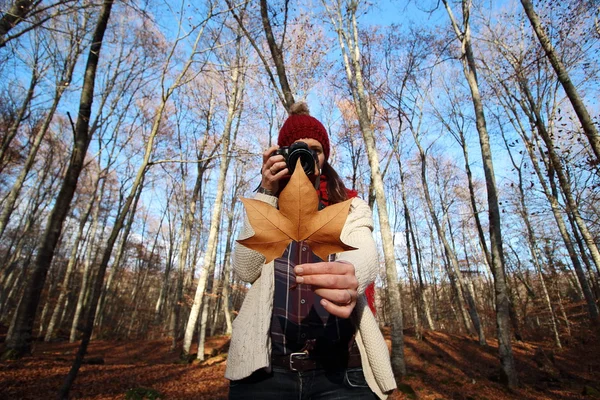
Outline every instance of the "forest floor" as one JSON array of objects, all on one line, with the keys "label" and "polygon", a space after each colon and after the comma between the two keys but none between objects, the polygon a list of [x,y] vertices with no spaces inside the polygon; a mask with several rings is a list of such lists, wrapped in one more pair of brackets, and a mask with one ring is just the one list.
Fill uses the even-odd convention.
[{"label": "forest floor", "polygon": [[[600,335],[596,332],[583,332],[569,339],[568,347],[553,350],[547,343],[517,342],[513,346],[521,387],[509,392],[500,382],[497,342],[489,339],[487,347],[481,347],[473,337],[426,331],[422,341],[417,341],[408,333],[405,337],[405,355],[409,372],[391,399],[460,399],[471,400],[520,399],[600,399]],[[224,377],[228,337],[212,337],[207,339],[206,348],[207,359],[204,363],[182,364],[175,353],[169,351],[170,340],[142,341],[92,341],[87,358],[90,362],[103,360],[101,365],[87,364],[82,366],[71,392],[71,399],[144,399],[160,394],[162,399],[226,399],[228,391],[228,382]],[[35,341],[33,354],[19,360],[0,362],[0,399],[52,399],[57,397],[58,390],[69,370],[78,345],[65,342],[44,343]]]}]

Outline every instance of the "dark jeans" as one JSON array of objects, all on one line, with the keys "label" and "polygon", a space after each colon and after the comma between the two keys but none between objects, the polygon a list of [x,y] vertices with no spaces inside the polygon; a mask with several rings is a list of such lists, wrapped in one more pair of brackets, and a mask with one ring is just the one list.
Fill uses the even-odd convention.
[{"label": "dark jeans", "polygon": [[229,399],[233,400],[242,399],[286,400],[291,399],[303,400],[307,399],[318,400],[316,399],[330,400],[337,399],[341,400],[345,399],[370,400],[378,398],[370,389],[365,380],[362,368],[355,368],[332,370],[318,369],[302,372],[296,372],[278,367],[273,367],[273,371],[269,373],[264,370],[255,371],[252,375],[244,379],[230,382]]}]

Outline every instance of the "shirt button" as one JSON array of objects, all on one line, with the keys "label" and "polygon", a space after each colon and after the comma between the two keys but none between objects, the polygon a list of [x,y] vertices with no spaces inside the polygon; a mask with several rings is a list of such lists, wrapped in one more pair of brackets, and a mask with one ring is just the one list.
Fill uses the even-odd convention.
[{"label": "shirt button", "polygon": [[302,248],[302,251],[306,251],[307,249],[304,245]]},{"label": "shirt button", "polygon": [[307,335],[303,333],[302,335],[301,333],[301,338],[305,338],[306,336]]},{"label": "shirt button", "polygon": [[305,304],[306,300],[305,302],[305,299],[301,299],[301,304]]}]

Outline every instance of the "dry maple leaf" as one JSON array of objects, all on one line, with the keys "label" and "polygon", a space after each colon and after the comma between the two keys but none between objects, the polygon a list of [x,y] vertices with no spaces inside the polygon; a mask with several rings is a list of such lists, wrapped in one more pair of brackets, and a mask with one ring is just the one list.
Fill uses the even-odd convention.
[{"label": "dry maple leaf", "polygon": [[242,240],[238,240],[239,243],[264,255],[267,263],[281,256],[291,241],[306,241],[314,253],[325,261],[330,254],[356,249],[343,243],[340,239],[340,235],[348,215],[352,199],[329,206],[319,211],[319,199],[315,189],[306,175],[298,160],[297,166],[287,185],[279,196],[279,210],[269,204],[255,199],[241,198],[251,225],[255,233],[252,237]]}]

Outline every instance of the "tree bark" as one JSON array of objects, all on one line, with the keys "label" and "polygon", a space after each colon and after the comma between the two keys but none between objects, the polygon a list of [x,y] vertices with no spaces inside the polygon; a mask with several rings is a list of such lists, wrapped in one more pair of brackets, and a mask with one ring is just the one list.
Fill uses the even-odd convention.
[{"label": "tree bark", "polygon": [[[520,76],[519,83],[526,97],[530,112],[530,117],[546,146],[549,164],[547,167],[550,175],[549,179],[552,180],[555,172],[558,179],[560,187],[566,200],[567,212],[572,215],[578,227],[589,250],[593,261],[597,268],[600,266],[600,253],[593,237],[579,211],[578,205],[573,197],[570,184],[565,174],[560,158],[556,152],[553,140],[542,120],[526,81],[524,77]],[[575,271],[588,306],[588,311],[592,324],[597,324],[599,321],[599,311],[587,279],[576,254],[574,252],[574,258],[578,260],[574,265]]]},{"label": "tree bark", "polygon": [[[65,62],[66,68],[64,72],[64,78],[57,84],[52,104],[41,127],[37,131],[34,137],[25,162],[18,176],[12,186],[10,191],[3,202],[2,212],[0,214],[0,237],[2,237],[17,202],[20,193],[25,182],[26,178],[35,162],[38,151],[54,117],[54,115],[64,92],[69,85],[72,79],[75,66],[82,50],[80,46],[76,45],[70,51]],[[83,161],[76,161],[72,158],[76,156],[81,157],[77,152],[77,146],[85,146],[86,151],[91,137],[89,130],[89,114],[84,128],[79,124],[82,118],[78,118],[75,135],[80,137],[79,129],[85,129],[85,139],[76,141],[70,164],[81,170]],[[89,106],[91,115],[91,100],[83,98],[83,92],[81,101],[90,101]],[[78,175],[75,178],[75,186],[80,172],[72,171]],[[80,102],[80,109],[85,106]],[[75,163],[82,164],[78,168]],[[67,178],[72,179],[67,174]],[[85,150],[83,155],[85,158]]]},{"label": "tree bark", "polygon": [[556,73],[557,77],[569,99],[587,137],[597,162],[600,163],[600,138],[595,125],[578,93],[577,89],[570,79],[568,72],[564,65],[555,51],[542,25],[539,17],[535,11],[531,0],[521,0],[522,5],[531,24],[547,57]]},{"label": "tree bark", "polygon": [[[204,137],[199,150],[197,151],[198,157],[196,181],[190,197],[189,201],[186,205],[187,213],[183,216],[182,227],[183,232],[178,261],[177,281],[175,291],[175,299],[171,312],[169,332],[172,338],[171,350],[177,349],[177,341],[179,338],[179,323],[181,319],[181,314],[183,297],[185,269],[191,242],[191,236],[196,217],[196,211],[201,194],[204,175],[209,165],[209,161],[201,162],[200,161],[204,154],[210,137],[209,133],[212,126],[213,110],[214,103],[211,92],[210,100],[208,101],[209,107],[206,113],[206,125]],[[185,172],[182,165],[181,170],[183,186],[183,194],[185,199]],[[201,220],[199,229],[201,232],[203,223]],[[219,147],[214,146],[213,153]]]},{"label": "tree bark", "polygon": [[6,351],[17,357],[30,352],[32,329],[40,297],[59,237],[73,197],[91,138],[89,134],[89,124],[94,94],[96,74],[103,39],[106,29],[113,1],[105,0],[93,37],[86,66],[77,122],[74,134],[74,146],[62,186],[54,204],[46,229],[43,235],[33,267],[33,272],[23,295],[23,300],[17,310],[18,314],[13,337],[6,344]]},{"label": "tree bark", "polygon": [[356,15],[358,2],[353,0],[349,2],[345,10],[342,9],[342,5],[338,2],[333,12],[327,3],[323,2],[324,7],[329,11],[332,23],[337,32],[348,84],[351,90],[360,127],[365,145],[370,168],[372,186],[375,194],[386,269],[390,307],[394,311],[390,315],[392,330],[392,347],[391,362],[394,373],[398,380],[407,373],[404,352],[403,320],[402,307],[393,240],[387,208],[387,203],[379,163],[379,157],[376,150],[374,133],[368,108],[368,100],[362,77],[358,30]]},{"label": "tree bark", "polygon": [[521,166],[516,163],[513,156],[503,131],[502,135],[514,170],[516,170],[518,175],[518,196],[521,209],[520,214],[526,228],[528,245],[533,263],[538,273],[539,277],[545,304],[550,316],[550,323],[552,327],[555,343],[558,348],[562,348],[554,310],[552,306],[543,271],[542,272],[541,261],[538,255],[538,251],[537,242],[531,222],[529,218],[529,212],[525,198],[526,197],[523,183],[523,176]]},{"label": "tree bark", "polygon": [[232,322],[230,294],[231,281],[230,283],[231,267],[230,259],[231,253],[231,239],[234,230],[233,226],[235,214],[235,209],[237,196],[240,189],[240,180],[236,178],[236,183],[230,201],[230,208],[227,214],[227,233],[226,246],[223,263],[222,296],[222,307],[225,317],[226,328],[225,333],[230,336],[232,332]]},{"label": "tree bark", "polygon": [[442,243],[448,263],[448,273],[455,290],[461,311],[465,308],[461,305],[464,300],[467,304],[467,310],[474,329],[478,335],[480,345],[484,346],[487,344],[483,330],[472,293],[464,283],[455,251],[450,245],[446,236],[445,230],[436,214],[430,194],[427,179],[427,156],[421,145],[417,134],[413,131],[414,139],[420,154],[421,164],[421,178],[424,195],[431,218],[433,222],[439,239]]},{"label": "tree bark", "polygon": [[63,302],[67,295],[73,270],[77,262],[79,250],[79,245],[83,236],[83,232],[89,216],[97,198],[96,192],[99,181],[99,178],[96,182],[93,198],[88,204],[80,219],[79,227],[72,245],[71,253],[69,259],[61,287],[60,292],[50,319],[44,340],[45,342],[49,342],[53,337],[54,331]]},{"label": "tree bark", "polygon": [[32,9],[35,5],[39,4],[39,0],[16,0],[12,5],[8,11],[0,18],[0,38],[2,38],[12,29],[25,19],[27,15]]},{"label": "tree bark", "polygon": [[121,265],[121,260],[125,251],[129,238],[129,236],[133,223],[139,200],[144,187],[144,181],[143,178],[136,193],[135,198],[131,207],[131,211],[127,219],[116,254],[114,258],[111,270],[105,284],[102,285],[98,306],[95,310],[95,314],[96,326],[101,327],[103,322],[106,307],[111,301],[113,296],[111,296],[114,278],[119,270]]},{"label": "tree bark", "polygon": [[447,0],[442,0],[446,8],[458,40],[461,42],[462,49],[463,71],[471,92],[473,104],[483,161],[483,165],[486,184],[489,215],[489,221],[491,256],[491,269],[494,277],[495,291],[497,332],[499,344],[499,353],[504,379],[508,387],[512,388],[518,386],[518,378],[512,349],[511,340],[508,287],[506,283],[500,214],[491,147],[487,130],[483,104],[481,98],[477,78],[476,65],[471,43],[469,17],[471,0],[462,0],[463,20],[463,32],[458,26]]},{"label": "tree bark", "polygon": [[[183,346],[182,350],[184,355],[189,354],[194,333],[196,329],[197,322],[200,312],[209,272],[211,271],[212,255],[216,248],[217,237],[222,208],[225,186],[226,177],[230,161],[229,152],[233,121],[238,111],[243,91],[244,80],[240,56],[238,47],[235,64],[233,65],[230,78],[233,86],[228,105],[228,114],[222,137],[222,153],[220,159],[219,179],[218,179],[210,226],[209,236],[207,242],[203,266],[196,291],[192,308],[188,320],[185,332]],[[198,352],[198,357],[204,356],[200,354],[200,348]]]},{"label": "tree bark", "polygon": [[[29,107],[34,94],[35,89],[40,78],[41,73],[38,71],[39,63],[37,55],[34,60],[35,64],[34,63],[31,79],[27,93],[15,117],[13,122],[9,127],[5,135],[0,140],[0,174],[8,162],[8,158],[9,150],[12,141],[16,135]],[[0,228],[0,238],[2,235],[4,223]]]},{"label": "tree bark", "polygon": [[[66,399],[71,386],[81,365],[83,358],[86,353],[93,330],[97,306],[107,267],[109,262],[117,239],[136,195],[141,186],[150,163],[150,159],[153,153],[155,140],[159,133],[162,120],[168,101],[175,89],[179,87],[186,76],[193,62],[198,46],[203,35],[204,31],[201,27],[190,50],[190,55],[179,73],[163,93],[160,104],[155,111],[152,128],[146,142],[143,158],[122,209],[117,216],[110,234],[107,240],[98,269],[98,274],[92,292],[88,316],[83,333],[82,341],[71,369],[61,389],[60,395]],[[179,41],[175,42],[165,61],[165,71],[169,65]],[[106,0],[103,9],[112,5],[112,0]],[[204,20],[203,27],[208,23],[209,18]],[[213,10],[208,10],[210,16]]]},{"label": "tree bark", "polygon": [[282,50],[277,43],[274,37],[268,13],[267,2],[266,0],[260,0],[261,16],[263,27],[267,40],[268,45],[276,68],[277,74],[283,94],[285,102],[283,104],[287,111],[295,101],[287,77],[285,69],[285,63]]}]

